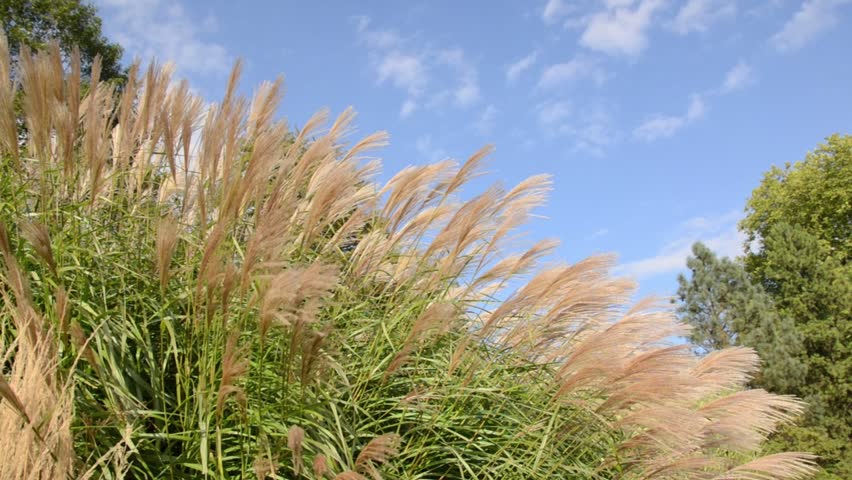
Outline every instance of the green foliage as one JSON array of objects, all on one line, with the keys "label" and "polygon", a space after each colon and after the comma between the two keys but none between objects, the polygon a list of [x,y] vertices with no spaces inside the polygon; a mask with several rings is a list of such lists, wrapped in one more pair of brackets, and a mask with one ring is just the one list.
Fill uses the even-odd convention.
[{"label": "green foliage", "polygon": [[[455,330],[412,352],[396,374],[387,375],[388,366],[404,346],[414,323],[442,294],[404,290],[384,296],[358,278],[342,282],[307,323],[275,323],[266,334],[259,334],[259,311],[250,299],[264,290],[232,291],[227,307],[222,306],[223,286],[199,289],[196,279],[205,254],[205,240],[195,229],[182,229],[172,258],[170,278],[164,290],[156,273],[158,220],[164,212],[154,200],[130,203],[123,197],[93,210],[88,199],[66,200],[46,211],[39,204],[39,192],[47,186],[27,181],[6,162],[0,181],[0,223],[15,226],[31,220],[48,226],[56,271],[45,263],[19,229],[11,229],[11,242],[21,267],[28,272],[34,305],[49,314],[64,338],[63,364],[75,372],[75,448],[85,466],[107,457],[129,437],[132,448],[126,447],[128,478],[243,478],[268,459],[281,478],[321,478],[305,470],[322,454],[333,473],[356,468],[356,458],[371,439],[381,435],[400,435],[404,442],[394,463],[381,470],[389,478],[548,478],[576,475],[591,479],[612,477],[611,466],[600,463],[615,447],[619,435],[587,409],[549,404],[553,393],[542,379],[543,369],[510,354],[495,363],[487,350],[471,345],[455,375],[446,374],[463,337]],[[246,374],[235,376],[235,384],[223,389],[230,338],[235,340],[232,352],[245,361]],[[312,264],[318,251],[293,249],[284,260],[292,270]],[[287,447],[292,425],[303,427],[305,440],[298,458]],[[59,285],[69,294],[68,316],[58,325],[55,291]],[[236,231],[221,248],[225,257],[240,255]],[[272,287],[298,290],[312,288],[294,278],[292,284]],[[105,466],[97,475],[110,475]],[[57,171],[48,176],[58,182]],[[305,308],[316,300],[307,298]]]},{"label": "green foliage", "polygon": [[808,375],[793,392],[808,400],[811,406],[804,422],[798,427],[789,429],[776,440],[779,449],[811,449],[823,457],[827,478],[852,478],[852,451],[849,440],[852,436],[852,261],[852,140],[852,136],[833,135],[802,161],[771,169],[747,202],[747,215],[739,227],[760,247],[746,254],[745,261],[750,274],[772,295],[780,314],[792,318],[803,337]]},{"label": "green foliage", "polygon": [[[746,205],[746,217],[740,222],[740,228],[747,236],[749,242],[767,238],[772,227],[780,223],[786,223],[801,228],[816,239],[824,250],[841,264],[848,264],[852,253],[852,161],[852,135],[833,135],[801,161],[792,164],[788,163],[782,168],[774,166],[765,174],[761,183],[753,192]],[[762,252],[760,248],[746,256],[748,270],[758,278],[763,277]]]},{"label": "green foliage", "polygon": [[692,254],[686,262],[691,274],[689,279],[682,275],[678,277],[679,288],[677,294],[678,307],[677,311],[681,320],[693,326],[690,338],[691,342],[707,353],[734,345],[748,346],[758,351],[764,366],[755,383],[776,392],[789,393],[803,381],[806,370],[799,357],[802,351],[802,341],[790,318],[778,314],[770,298],[759,284],[754,284],[741,264],[728,258],[719,258],[708,248],[699,242],[692,246]]},{"label": "green foliage", "polygon": [[77,46],[80,50],[82,71],[88,75],[96,55],[101,57],[101,79],[123,78],[124,73],[120,62],[123,50],[121,46],[115,43],[110,43],[102,34],[102,23],[94,6],[83,0],[0,0],[0,18],[2,18],[2,27],[8,38],[9,48],[14,59],[18,56],[22,47],[26,46],[34,50],[44,49],[52,39],[60,42],[65,56],[70,56],[73,47]]},{"label": "green foliage", "polygon": [[782,436],[788,443],[781,443],[779,448],[816,448],[812,450],[824,457],[827,470],[839,478],[848,478],[852,473],[852,449],[849,444],[852,433],[852,315],[852,264],[843,264],[833,255],[827,242],[822,242],[801,226],[778,223],[768,231],[760,251],[758,277],[773,297],[780,313],[796,320],[796,329],[802,334],[805,351],[803,358],[808,370],[807,376],[792,392],[806,399],[811,406],[803,425]]},{"label": "green foliage", "polygon": [[804,479],[814,471],[812,455],[794,452],[756,458],[765,437],[803,411],[800,400],[744,387],[759,362],[751,349],[731,347],[698,359],[686,345],[671,345],[669,339],[685,331],[669,311],[650,301],[627,307],[633,283],[609,277],[610,257],[600,256],[527,274],[556,246],[547,240],[514,254],[505,248],[549,188],[548,176],[534,176],[508,191],[496,185],[467,200],[458,197],[491,149],[485,147],[461,165],[449,162],[403,169],[381,188],[371,180],[378,166],[363,154],[386,143],[386,133],[375,133],[346,148],[354,113],[347,109],[324,131],[325,113],[318,114],[293,136],[274,116],[281,98],[281,81],[262,85],[250,101],[237,93],[238,63],[221,104],[208,105],[153,64],[143,76],[134,65],[119,95],[111,84],[94,80],[81,99],[79,71],[66,74],[54,48],[21,61],[22,113],[29,134],[20,139],[12,98],[14,90],[5,39],[0,39],[0,392],[17,411],[0,406],[0,478],[54,478],[134,478],[475,479],[612,479],[755,478]]}]

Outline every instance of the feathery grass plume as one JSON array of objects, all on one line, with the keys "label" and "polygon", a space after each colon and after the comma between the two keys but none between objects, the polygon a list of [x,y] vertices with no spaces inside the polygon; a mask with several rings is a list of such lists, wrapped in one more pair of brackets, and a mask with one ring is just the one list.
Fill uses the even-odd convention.
[{"label": "feathery grass plume", "polygon": [[743,347],[731,347],[725,349],[712,352],[703,357],[699,363],[693,367],[692,375],[698,378],[707,388],[708,394],[739,389],[746,385],[754,373],[758,370],[760,362],[756,353],[751,349]]},{"label": "feathery grass plume", "polygon": [[264,480],[268,478],[274,478],[273,476],[277,468],[276,462],[266,456],[258,456],[253,463],[252,468],[258,480]]},{"label": "feathery grass plume", "polygon": [[353,471],[344,471],[334,477],[334,480],[365,480],[367,478]]},{"label": "feathery grass plume", "polygon": [[717,476],[712,480],[795,480],[809,478],[818,471],[814,455],[792,452],[786,452],[777,454],[765,456],[733,468],[723,474]]},{"label": "feathery grass plume", "polygon": [[0,276],[0,286],[7,285],[13,295],[11,299],[6,289],[0,290],[1,295],[7,308],[7,318],[11,318],[16,329],[20,332],[27,332],[31,340],[35,341],[43,327],[32,303],[32,294],[29,282],[12,251],[9,236],[4,223],[0,220],[0,251],[5,269],[5,278]]},{"label": "feathery grass plume", "polygon": [[161,288],[165,289],[168,283],[170,275],[170,266],[174,252],[178,239],[178,225],[175,219],[169,215],[161,218],[157,226],[157,233],[155,250],[156,252],[156,267]]},{"label": "feathery grass plume", "polygon": [[71,434],[73,391],[59,380],[55,341],[52,332],[48,331],[36,338],[23,334],[10,344],[0,343],[0,359],[3,365],[8,365],[8,380],[0,372],[0,478],[32,479],[53,478],[71,478],[75,460]]},{"label": "feathery grass plume", "polygon": [[298,322],[303,323],[309,323],[313,322],[323,299],[337,283],[337,268],[332,265],[325,265],[318,263],[314,263],[304,268],[291,268],[283,270],[272,278],[264,293],[260,309],[259,329],[261,338],[265,338],[270,327],[274,325],[290,326]]},{"label": "feathery grass plume", "polygon": [[63,103],[57,103],[54,108],[54,117],[56,136],[56,141],[60,159],[57,163],[61,162],[63,175],[67,178],[72,175],[74,156],[74,146],[77,117],[71,110],[69,106]]},{"label": "feathery grass plume", "polygon": [[318,479],[324,479],[329,472],[328,465],[328,461],[325,455],[319,453],[314,459],[312,465],[312,470],[314,474]]},{"label": "feathery grass plume", "polygon": [[[546,262],[557,242],[526,243],[519,232],[552,187],[548,175],[533,176],[515,186],[469,190],[491,148],[480,149],[461,165],[450,160],[405,168],[383,185],[374,184],[379,163],[364,154],[388,141],[382,131],[352,142],[354,111],[348,108],[328,124],[328,112],[320,111],[292,135],[275,113],[281,98],[281,80],[261,85],[250,99],[239,95],[240,62],[234,67],[221,102],[207,105],[188,84],[172,82],[173,65],[133,65],[119,94],[94,73],[84,89],[77,58],[63,64],[56,45],[36,54],[25,50],[13,68],[0,41],[0,197],[0,299],[0,345],[4,352],[2,418],[16,443],[0,453],[27,452],[23,459],[0,463],[0,472],[62,471],[76,449],[75,474],[93,478],[268,477],[287,470],[307,478],[519,478],[647,479],[720,478],[798,478],[813,472],[813,458],[801,453],[754,459],[762,440],[803,409],[797,400],[746,388],[759,362],[751,350],[736,348],[698,358],[670,338],[685,335],[685,327],[655,301],[630,302],[633,284],[611,276],[612,256],[595,256],[571,265]],[[18,146],[12,71],[19,72],[25,143]],[[35,432],[13,406],[14,397],[52,448],[34,449]],[[2,225],[25,225],[23,212],[42,226],[7,230]],[[63,276],[40,274],[50,263]],[[240,412],[225,408],[233,396]]]},{"label": "feathery grass plume", "polygon": [[25,408],[7,381],[0,374],[0,395],[5,400],[11,404],[12,408],[28,422],[30,421]]},{"label": "feathery grass plume", "polygon": [[49,59],[47,52],[33,54],[27,46],[23,46],[19,58],[19,64],[23,94],[22,105],[27,128],[28,153],[41,164],[49,159],[50,125],[51,83],[57,79],[56,72],[52,72],[52,63]]},{"label": "feathery grass plume", "polygon": [[375,464],[381,464],[386,462],[398,454],[398,448],[400,441],[400,435],[393,433],[389,433],[375,437],[367,443],[356,458],[355,465],[357,471],[370,474],[374,480],[382,480]]},{"label": "feathery grass plume", "polygon": [[305,433],[303,429],[296,425],[292,425],[288,431],[287,440],[287,445],[291,452],[293,461],[293,471],[296,476],[299,476],[303,468],[303,442]]},{"label": "feathery grass plume", "polygon": [[217,416],[221,418],[223,413],[226,400],[233,395],[240,406],[245,407],[246,397],[243,388],[236,384],[245,376],[248,371],[250,361],[246,358],[247,352],[245,348],[238,345],[239,341],[239,334],[233,331],[227,338],[227,340],[222,358],[221,375],[217,394],[216,409]]},{"label": "feathery grass plume", "polygon": [[446,331],[452,328],[453,319],[457,314],[457,306],[447,303],[437,303],[428,306],[424,311],[414,322],[408,335],[405,340],[401,349],[393,358],[385,371],[384,380],[388,377],[396,372],[399,368],[405,364],[415,349],[427,339],[432,330]]},{"label": "feathery grass plume", "polygon": [[81,106],[83,113],[84,132],[83,145],[83,155],[87,160],[89,177],[87,182],[91,204],[96,203],[103,186],[103,179],[111,142],[107,140],[111,130],[110,125],[113,114],[112,106],[114,89],[112,85],[99,83],[100,58],[96,57],[92,67],[91,82],[89,93],[83,100]]},{"label": "feathery grass plume", "polygon": [[79,322],[72,321],[69,330],[71,340],[79,353],[79,356],[84,359],[95,368],[98,368],[98,361],[90,345],[90,338],[86,336],[85,332]]},{"label": "feathery grass plume", "polygon": [[21,225],[24,238],[32,245],[37,254],[48,266],[53,274],[56,275],[56,263],[54,258],[48,231],[46,226],[37,222],[26,222]]},{"label": "feathery grass plume", "polygon": [[788,396],[774,395],[760,389],[736,392],[712,401],[703,406],[698,411],[713,422],[703,428],[704,445],[709,448],[721,446],[738,451],[756,451],[767,436],[775,431],[779,425],[790,422],[804,411],[804,403]]}]

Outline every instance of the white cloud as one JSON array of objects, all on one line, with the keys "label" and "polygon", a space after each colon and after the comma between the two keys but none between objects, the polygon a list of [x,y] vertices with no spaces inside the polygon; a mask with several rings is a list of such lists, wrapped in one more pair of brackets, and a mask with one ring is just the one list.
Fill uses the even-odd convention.
[{"label": "white cloud", "polygon": [[480,98],[480,90],[478,80],[478,73],[476,69],[466,58],[463,50],[459,48],[453,48],[439,51],[436,57],[438,63],[449,67],[459,78],[458,85],[452,89],[452,96],[457,106],[462,108],[466,108],[476,103]]},{"label": "white cloud", "polygon": [[646,47],[648,42],[647,31],[656,12],[665,5],[665,0],[640,0],[635,6],[633,1],[619,0],[606,0],[606,9],[591,16],[580,39],[580,44],[590,49],[613,55],[638,56]]},{"label": "white cloud", "polygon": [[603,156],[606,148],[615,140],[615,135],[611,126],[612,122],[611,117],[605,108],[600,105],[593,105],[586,108],[577,109],[567,102],[555,100],[539,104],[536,108],[536,113],[539,124],[545,134],[551,137],[566,137],[571,143],[571,151],[576,152],[582,152],[597,156]]},{"label": "white cloud", "polygon": [[553,102],[545,103],[538,105],[538,119],[541,124],[547,126],[552,126],[558,124],[570,116],[572,110],[570,104],[565,101],[555,101]]},{"label": "white cloud", "polygon": [[174,62],[179,71],[200,74],[218,74],[225,73],[230,69],[233,59],[224,46],[214,41],[205,39],[206,34],[216,30],[217,22],[215,17],[195,18],[185,12],[180,3],[174,1],[152,0],[129,1],[125,0],[99,0],[98,5],[104,20],[106,34],[124,46],[128,53],[146,59],[157,58],[158,60]]},{"label": "white cloud", "polygon": [[585,240],[589,241],[592,240],[605,236],[609,233],[609,229],[605,228],[602,228],[585,237]]},{"label": "white cloud", "polygon": [[811,41],[821,33],[834,27],[838,24],[839,14],[838,10],[842,4],[850,3],[850,0],[805,0],[798,11],[786,23],[781,30],[774,35],[771,39],[772,44],[781,52],[797,51]]},{"label": "white cloud", "polygon": [[599,66],[596,62],[586,58],[578,57],[566,63],[555,64],[548,67],[543,71],[538,84],[539,88],[552,88],[561,85],[583,78],[590,78],[598,85],[602,83],[606,80],[606,74]]},{"label": "white cloud", "polygon": [[725,17],[736,15],[736,4],[735,0],[688,0],[679,10],[672,22],[671,26],[674,31],[680,34],[687,34],[693,32],[704,32],[708,30],[711,24]]},{"label": "white cloud", "polygon": [[370,29],[371,17],[364,15],[359,15],[352,18],[356,24],[356,30],[360,36],[360,40],[366,44],[369,48],[384,49],[389,49],[394,48],[400,45],[401,39],[398,33],[392,30]]},{"label": "white cloud", "polygon": [[464,108],[475,104],[480,98],[480,91],[478,83],[475,76],[470,77],[466,77],[462,80],[461,85],[457,87],[454,93],[455,100],[457,105]]},{"label": "white cloud", "polygon": [[547,23],[554,23],[560,18],[568,14],[571,10],[570,6],[563,0],[548,0],[542,12],[542,19]]},{"label": "white cloud", "polygon": [[634,137],[647,142],[651,142],[663,138],[671,137],[678,131],[689,124],[703,117],[706,111],[706,106],[702,96],[698,95],[693,95],[686,112],[682,115],[668,115],[656,114],[649,117],[638,127],[633,132]]},{"label": "white cloud", "polygon": [[534,51],[523,58],[509,65],[506,70],[506,78],[510,83],[516,81],[519,76],[534,65],[538,59],[539,51]]},{"label": "white cloud", "polygon": [[686,124],[685,117],[657,114],[655,114],[646,119],[641,125],[634,130],[634,136],[647,142],[651,142],[657,139],[671,137]]},{"label": "white cloud", "polygon": [[437,50],[401,37],[393,30],[382,30],[371,27],[371,19],[366,16],[355,16],[353,20],[358,41],[367,47],[371,68],[376,77],[377,85],[388,84],[405,92],[407,96],[400,108],[400,118],[407,118],[419,110],[421,105],[427,109],[440,107],[449,103],[459,108],[467,108],[477,103],[481,98],[477,67],[467,60],[463,50],[459,48]]},{"label": "white cloud", "polygon": [[693,95],[690,102],[686,117],[688,121],[693,121],[703,117],[706,111],[706,106],[703,99],[700,95]]},{"label": "white cloud", "polygon": [[482,112],[474,125],[475,128],[478,133],[483,136],[492,134],[495,124],[495,120],[499,110],[493,105],[489,104]]},{"label": "white cloud", "polygon": [[396,51],[392,51],[383,57],[376,67],[377,79],[379,85],[389,80],[394,86],[406,90],[411,96],[416,96],[421,93],[427,82],[426,72],[421,58],[413,55],[404,54]]},{"label": "white cloud", "polygon": [[721,88],[721,93],[728,93],[745,88],[754,83],[755,81],[755,76],[752,67],[742,60],[730,70],[727,73]]},{"label": "white cloud", "polygon": [[700,119],[706,114],[707,108],[706,99],[724,95],[743,89],[755,83],[756,79],[753,69],[749,64],[741,60],[727,72],[720,86],[701,93],[692,95],[689,106],[684,114],[680,115],[653,114],[646,118],[633,132],[634,138],[647,142],[670,137],[688,125]]},{"label": "white cloud", "polygon": [[401,107],[400,112],[400,117],[405,118],[409,117],[417,108],[418,106],[417,102],[412,99],[406,99]]},{"label": "white cloud", "polygon": [[686,269],[686,259],[691,253],[691,246],[697,241],[701,241],[720,256],[734,257],[741,255],[745,237],[736,227],[737,222],[740,217],[740,211],[732,211],[713,217],[696,217],[682,222],[678,229],[677,238],[667,243],[653,256],[622,264],[615,270],[617,274],[632,277],[638,279],[650,278],[664,274],[672,275]]},{"label": "white cloud", "polygon": [[436,162],[447,158],[445,150],[434,145],[430,134],[426,134],[419,136],[415,142],[415,147],[420,154],[429,162]]}]

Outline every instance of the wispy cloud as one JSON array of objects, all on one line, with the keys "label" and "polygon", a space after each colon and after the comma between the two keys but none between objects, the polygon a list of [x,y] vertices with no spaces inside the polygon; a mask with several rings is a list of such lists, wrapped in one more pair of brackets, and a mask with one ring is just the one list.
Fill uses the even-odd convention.
[{"label": "wispy cloud", "polygon": [[751,66],[745,62],[741,60],[726,74],[724,81],[721,87],[721,93],[725,94],[745,88],[756,82],[755,75]]},{"label": "wispy cloud", "polygon": [[536,62],[539,55],[539,51],[533,51],[528,55],[509,65],[506,70],[506,80],[511,83],[516,81],[520,75],[532,67]]},{"label": "wispy cloud", "polygon": [[590,49],[612,55],[637,56],[648,46],[648,30],[652,24],[655,13],[665,6],[665,0],[639,0],[635,5],[633,0],[604,0],[605,9],[591,16],[580,38],[580,44]]},{"label": "wispy cloud", "polygon": [[418,107],[417,102],[409,98],[404,101],[400,109],[400,118],[406,118],[413,114]]},{"label": "wispy cloud", "polygon": [[852,0],[805,0],[799,9],[771,39],[771,43],[781,52],[788,52],[798,50],[814,39],[823,32],[829,30],[838,24],[840,15],[839,10],[842,5],[849,4]]},{"label": "wispy cloud", "polygon": [[569,101],[551,101],[540,104],[537,109],[538,121],[545,126],[551,126],[558,125],[569,117],[572,111]]},{"label": "wispy cloud", "polygon": [[474,127],[478,134],[485,136],[490,135],[493,131],[495,126],[498,110],[494,105],[488,104],[483,110],[476,121],[474,123]]},{"label": "wispy cloud", "polygon": [[633,131],[634,137],[647,142],[651,142],[663,138],[671,137],[678,131],[689,124],[703,117],[706,111],[704,100],[701,95],[693,95],[686,112],[682,115],[668,115],[656,114],[649,117],[638,127]]},{"label": "wispy cloud", "polygon": [[554,23],[566,15],[571,12],[571,6],[563,0],[548,0],[542,12],[542,19],[547,23]]},{"label": "wispy cloud", "polygon": [[536,114],[539,125],[546,135],[553,137],[563,137],[569,139],[572,151],[585,153],[597,156],[603,156],[607,147],[614,142],[616,137],[612,127],[612,119],[607,109],[600,105],[594,105],[583,108],[575,108],[568,101],[552,99],[541,103],[536,106]]},{"label": "wispy cloud", "polygon": [[602,84],[607,78],[606,74],[596,61],[585,57],[576,57],[568,62],[551,65],[544,69],[538,83],[539,88],[547,89],[552,88],[585,78],[591,79],[598,85]]},{"label": "wispy cloud", "polygon": [[388,82],[401,89],[406,90],[409,95],[413,97],[419,96],[422,92],[427,82],[426,69],[421,58],[417,56],[405,54],[395,51],[391,51],[381,58],[376,66],[377,82],[380,84]]},{"label": "wispy cloud", "polygon": [[714,216],[695,217],[684,221],[677,228],[676,238],[665,244],[655,255],[622,264],[615,270],[617,274],[632,277],[640,280],[663,275],[672,275],[685,269],[686,259],[691,253],[691,245],[697,241],[701,241],[721,256],[735,257],[741,255],[745,237],[742,233],[738,231],[736,226],[741,214],[738,210]]},{"label": "wispy cloud", "polygon": [[395,30],[383,29],[370,29],[371,18],[365,15],[353,16],[356,26],[356,30],[360,35],[360,40],[370,48],[383,49],[392,49],[398,47],[402,42],[400,35]]},{"label": "wispy cloud", "polygon": [[476,104],[481,98],[477,69],[460,48],[437,49],[400,36],[396,30],[373,28],[370,17],[361,15],[352,18],[358,40],[363,45],[367,47],[370,63],[378,85],[388,84],[405,92],[406,97],[401,106],[399,114],[401,118],[407,118],[422,108],[437,108],[449,104],[459,108],[467,108]]},{"label": "wispy cloud", "polygon": [[718,96],[725,95],[747,88],[756,82],[756,76],[752,67],[746,61],[741,60],[726,73],[723,80],[719,86],[691,96],[690,102],[685,112],[680,115],[653,114],[646,118],[633,132],[634,138],[648,142],[670,137],[685,127],[704,117],[708,108],[708,100]]},{"label": "wispy cloud", "polygon": [[480,90],[477,70],[466,58],[463,50],[459,48],[455,48],[439,51],[437,55],[438,62],[449,67],[454,70],[459,79],[457,85],[452,88],[452,95],[457,106],[464,108],[468,107],[476,103],[480,98]]},{"label": "wispy cloud", "polygon": [[104,26],[107,34],[125,47],[127,53],[147,59],[154,58],[163,61],[174,61],[179,71],[194,74],[220,74],[227,73],[233,61],[233,57],[222,44],[207,38],[216,30],[218,22],[215,17],[194,18],[187,14],[180,2],[160,0],[99,0],[97,3],[101,14],[105,19]]},{"label": "wispy cloud", "polygon": [[708,30],[712,24],[721,19],[735,15],[737,11],[736,0],[688,0],[678,11],[672,22],[671,27],[674,31],[680,34],[686,34],[694,32],[704,32]]},{"label": "wispy cloud", "polygon": [[609,229],[605,228],[602,228],[585,237],[585,240],[589,241],[592,240],[605,236],[609,233]]},{"label": "wispy cloud", "polygon": [[416,150],[423,156],[426,161],[433,162],[439,161],[447,158],[446,150],[433,144],[432,135],[426,134],[417,138],[415,145]]}]

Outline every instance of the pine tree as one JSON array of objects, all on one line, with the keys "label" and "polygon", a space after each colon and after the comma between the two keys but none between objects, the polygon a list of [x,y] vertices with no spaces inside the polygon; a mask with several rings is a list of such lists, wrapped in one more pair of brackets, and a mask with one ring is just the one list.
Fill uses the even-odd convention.
[{"label": "pine tree", "polygon": [[706,246],[697,241],[692,248],[693,255],[686,261],[691,273],[689,280],[681,274],[678,279],[679,285],[677,297],[680,303],[677,311],[681,319],[693,326],[690,340],[700,351],[707,352],[738,345],[754,348],[763,360],[761,372],[755,383],[774,392],[786,393],[797,388],[804,379],[805,368],[800,359],[802,348],[801,339],[790,318],[778,314],[771,299],[761,286],[752,282],[744,268],[739,262],[726,258],[719,258]]},{"label": "pine tree", "polygon": [[818,453],[825,468],[824,478],[839,479],[852,478],[852,379],[852,244],[852,135],[833,135],[801,161],[769,170],[746,204],[746,216],[739,225],[751,246],[744,259],[746,270],[771,296],[780,314],[793,320],[802,337],[807,374],[804,382],[790,392],[807,399],[809,406],[806,418],[796,427],[788,429],[775,440],[779,449],[809,450]]}]

